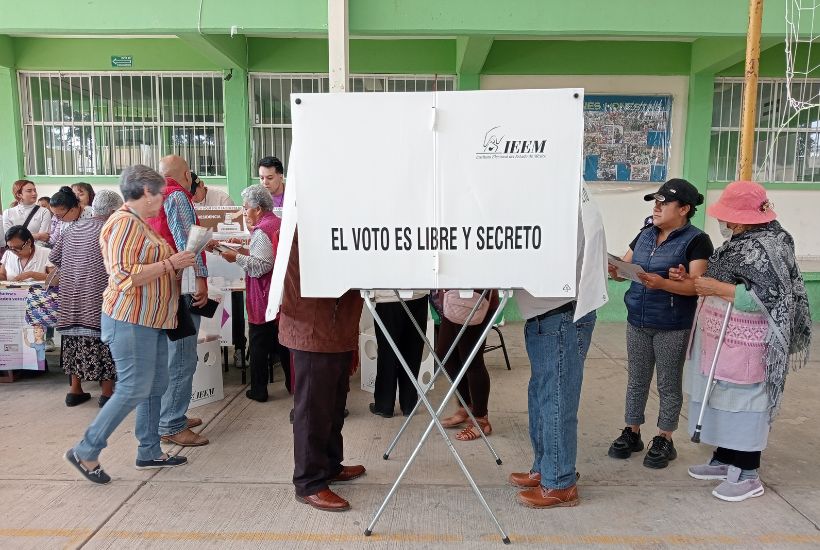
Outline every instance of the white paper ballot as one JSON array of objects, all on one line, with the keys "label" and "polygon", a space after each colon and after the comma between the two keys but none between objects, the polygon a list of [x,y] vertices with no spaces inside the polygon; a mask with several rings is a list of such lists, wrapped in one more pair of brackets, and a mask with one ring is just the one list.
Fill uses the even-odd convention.
[{"label": "white paper ballot", "polygon": [[646,272],[639,266],[641,265],[625,262],[613,254],[608,254],[608,263],[617,268],[617,276],[634,281],[640,284],[644,283],[639,279],[638,274],[642,274]]}]

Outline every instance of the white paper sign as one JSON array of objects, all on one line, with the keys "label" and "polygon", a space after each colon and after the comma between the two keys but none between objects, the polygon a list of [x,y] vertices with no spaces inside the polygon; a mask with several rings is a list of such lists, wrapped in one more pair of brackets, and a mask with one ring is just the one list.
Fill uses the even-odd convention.
[{"label": "white paper sign", "polygon": [[[298,176],[295,201],[299,209],[299,245],[302,295],[316,297],[338,297],[350,288],[525,288],[535,296],[575,296],[577,225],[583,122],[583,91],[575,89],[544,90],[368,94],[293,94],[293,130]],[[288,223],[287,204],[283,222]]]}]

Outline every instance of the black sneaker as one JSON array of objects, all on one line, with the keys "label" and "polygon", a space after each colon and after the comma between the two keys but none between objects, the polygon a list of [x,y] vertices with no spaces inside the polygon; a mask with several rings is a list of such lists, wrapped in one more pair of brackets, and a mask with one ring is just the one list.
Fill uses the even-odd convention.
[{"label": "black sneaker", "polygon": [[144,460],[136,459],[136,469],[141,470],[166,468],[184,465],[188,463],[187,457],[182,456],[169,455],[164,459],[160,458],[151,460]]},{"label": "black sneaker", "polygon": [[108,484],[111,480],[110,476],[106,474],[99,464],[95,469],[90,470],[83,465],[72,447],[64,455],[64,459],[78,470],[85,478],[94,483],[101,484]]},{"label": "black sneaker", "polygon": [[640,432],[636,433],[629,427],[625,427],[622,431],[621,435],[610,445],[608,452],[608,456],[619,459],[625,459],[630,457],[633,452],[639,452],[645,448],[640,436]]},{"label": "black sneaker", "polygon": [[654,437],[647,453],[644,458],[643,464],[647,467],[657,469],[661,469],[667,467],[670,461],[676,458],[677,454],[672,441],[667,439],[661,435]]}]

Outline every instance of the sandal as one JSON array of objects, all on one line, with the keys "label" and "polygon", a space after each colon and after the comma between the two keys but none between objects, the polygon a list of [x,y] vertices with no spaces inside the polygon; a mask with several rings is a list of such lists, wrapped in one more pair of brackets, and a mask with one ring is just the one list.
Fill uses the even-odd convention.
[{"label": "sandal", "polygon": [[482,417],[476,417],[477,426],[474,424],[466,427],[456,435],[456,439],[460,441],[471,441],[479,439],[481,436],[477,429],[481,429],[486,437],[492,433],[492,429],[487,416]]},{"label": "sandal", "polygon": [[454,414],[444,419],[442,419],[441,423],[444,428],[457,428],[461,426],[464,422],[468,420],[469,416],[465,408],[459,407]]}]

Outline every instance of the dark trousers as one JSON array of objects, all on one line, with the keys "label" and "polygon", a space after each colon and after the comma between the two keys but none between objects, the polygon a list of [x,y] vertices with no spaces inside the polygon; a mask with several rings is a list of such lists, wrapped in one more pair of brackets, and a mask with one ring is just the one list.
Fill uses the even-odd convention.
[{"label": "dark trousers", "polygon": [[293,350],[292,354],[294,370],[298,379],[294,394],[294,459],[295,465],[293,479],[296,495],[303,497],[312,495],[328,488],[327,480],[336,476],[342,470],[343,448],[342,430],[349,383],[349,371],[353,352],[333,353],[308,352]]},{"label": "dark trousers", "polygon": [[288,349],[280,344],[278,338],[278,324],[274,321],[261,324],[249,324],[250,384],[250,391],[253,396],[259,398],[267,398],[268,371],[269,365],[273,360],[273,356],[278,355],[285,374],[285,385],[289,392],[291,391],[291,384],[290,353]]},{"label": "dark trousers", "polygon": [[743,470],[752,470],[760,468],[761,451],[740,451],[719,447],[714,451],[713,458],[723,463],[738,467]]},{"label": "dark trousers", "polygon": [[[407,375],[381,329],[376,324],[376,336],[378,348],[377,371],[374,388],[375,411],[392,414],[394,409],[396,390],[398,385],[400,409],[405,414],[411,413],[417,401],[417,392],[411,380]],[[376,310],[384,323],[387,331],[393,339],[415,377],[418,377],[424,347],[424,343],[400,302],[377,303]],[[405,302],[422,331],[426,331],[427,319],[427,298],[423,297]]]},{"label": "dark trousers", "polygon": [[[470,364],[464,377],[458,386],[458,390],[465,402],[470,406],[475,417],[482,417],[487,415],[490,386],[490,378],[483,357],[483,342],[481,347],[473,360]],[[450,378],[454,380],[481,335],[489,319],[480,324],[468,327],[444,366]],[[442,317],[437,337],[436,352],[439,357],[443,359],[462,327]]]}]

